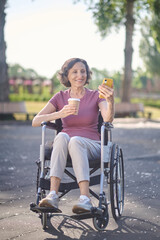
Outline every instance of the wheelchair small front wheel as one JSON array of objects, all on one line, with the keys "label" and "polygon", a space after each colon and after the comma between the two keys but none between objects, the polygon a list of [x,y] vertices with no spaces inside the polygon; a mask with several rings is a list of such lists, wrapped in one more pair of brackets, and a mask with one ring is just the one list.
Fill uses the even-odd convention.
[{"label": "wheelchair small front wheel", "polygon": [[96,230],[100,231],[104,231],[108,224],[109,220],[108,207],[103,207],[103,212],[102,216],[99,216],[93,217],[93,224]]}]

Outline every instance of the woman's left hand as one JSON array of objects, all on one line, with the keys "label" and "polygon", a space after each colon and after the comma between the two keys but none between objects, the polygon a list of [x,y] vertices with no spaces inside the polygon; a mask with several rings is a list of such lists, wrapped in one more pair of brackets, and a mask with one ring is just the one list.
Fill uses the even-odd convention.
[{"label": "woman's left hand", "polygon": [[112,102],[110,103],[114,102],[114,89],[107,86],[103,84],[101,85],[99,85],[98,90],[99,90],[99,94],[101,94],[101,96],[105,98],[107,102]]}]

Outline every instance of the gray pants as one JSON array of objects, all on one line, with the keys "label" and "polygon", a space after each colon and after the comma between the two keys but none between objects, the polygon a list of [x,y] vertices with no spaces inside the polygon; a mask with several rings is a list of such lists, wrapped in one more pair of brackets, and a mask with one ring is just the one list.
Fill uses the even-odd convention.
[{"label": "gray pants", "polygon": [[51,165],[50,176],[54,176],[59,178],[62,179],[64,171],[66,166],[68,152],[70,154],[72,161],[73,168],[78,182],[86,180],[89,181],[89,164],[88,159],[94,160],[100,157],[101,151],[101,146],[100,141],[93,140],[86,138],[77,136],[73,137],[70,138],[68,134],[61,132],[54,139],[52,155],[51,156]]}]

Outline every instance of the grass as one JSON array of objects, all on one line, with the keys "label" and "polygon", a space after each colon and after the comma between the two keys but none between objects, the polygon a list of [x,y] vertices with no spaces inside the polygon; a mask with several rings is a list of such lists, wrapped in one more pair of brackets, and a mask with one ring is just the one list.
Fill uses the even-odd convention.
[{"label": "grass", "polygon": [[145,112],[151,112],[152,114],[151,120],[152,119],[156,119],[154,120],[159,119],[160,121],[160,109],[153,107],[145,106],[144,108]]},{"label": "grass", "polygon": [[48,103],[46,102],[36,102],[32,101],[34,102],[26,101],[26,106],[28,113],[37,113]]},{"label": "grass", "polygon": [[[30,101],[26,101],[25,103],[26,103],[27,112],[30,113],[29,120],[32,120],[34,116],[34,114],[38,113],[46,104],[48,102],[40,102],[32,101],[34,102]],[[22,120],[22,121],[26,120],[26,114],[14,114],[15,119],[18,120]]]}]

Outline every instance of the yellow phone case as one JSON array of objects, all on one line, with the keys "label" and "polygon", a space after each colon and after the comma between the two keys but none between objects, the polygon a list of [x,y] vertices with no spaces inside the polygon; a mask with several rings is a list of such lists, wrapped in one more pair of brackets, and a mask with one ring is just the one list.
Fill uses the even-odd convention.
[{"label": "yellow phone case", "polygon": [[[104,84],[111,88],[113,88],[113,79],[108,78],[104,78],[102,84]],[[100,93],[99,98],[104,98],[103,95],[102,97]]]}]

